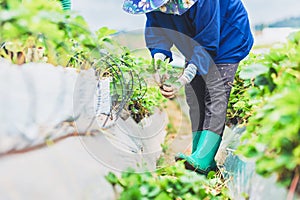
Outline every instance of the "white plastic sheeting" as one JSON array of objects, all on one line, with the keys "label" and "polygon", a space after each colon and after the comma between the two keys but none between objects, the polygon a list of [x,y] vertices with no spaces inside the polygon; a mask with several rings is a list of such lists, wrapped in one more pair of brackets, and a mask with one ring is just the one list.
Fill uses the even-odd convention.
[{"label": "white plastic sheeting", "polygon": [[255,171],[255,162],[251,160],[244,160],[234,153],[235,149],[240,143],[240,137],[242,133],[245,129],[244,127],[237,127],[233,129],[226,128],[221,145],[218,152],[216,156],[217,163],[219,168],[222,173],[223,177],[227,180],[227,185],[229,189],[232,199],[242,199],[259,200],[270,199],[279,200],[287,198],[287,191],[284,187],[280,187],[276,182],[276,177],[265,178],[259,175]]},{"label": "white plastic sheeting", "polygon": [[155,169],[156,162],[161,152],[161,145],[166,134],[164,128],[167,122],[167,118],[166,114],[158,111],[151,117],[143,121],[143,126],[137,124],[130,118],[125,120],[120,118],[110,128],[106,129],[102,128],[97,117],[95,117],[95,94],[97,83],[94,70],[90,70],[78,72],[74,69],[59,67],[55,67],[49,64],[30,63],[21,66],[13,65],[1,59],[0,64],[0,78],[1,82],[0,89],[0,155],[5,155],[9,152],[20,151],[45,143],[46,140],[53,140],[67,136],[74,133],[87,136],[82,138],[82,143],[90,154],[97,160],[116,170],[124,170],[129,168],[133,168],[138,170]]},{"label": "white plastic sheeting", "polygon": [[64,140],[49,148],[43,148],[23,154],[7,156],[0,159],[0,200],[36,200],[40,199],[47,200],[97,200],[110,200],[114,199],[114,194],[111,185],[103,178],[112,170],[100,164],[87,153],[83,147],[79,137],[72,137]]},{"label": "white plastic sheeting", "polygon": [[[0,63],[0,81],[1,79],[0,91],[0,154],[14,150],[21,150],[39,144],[44,143],[46,139],[52,139],[61,137],[70,133],[75,133],[75,128],[65,122],[73,120],[73,92],[76,80],[79,75],[74,69],[66,69],[62,67],[54,67],[48,64],[26,64],[21,67],[16,65],[12,65],[2,60]],[[89,85],[94,86],[91,80]]]},{"label": "white plastic sheeting", "polygon": [[108,129],[103,131],[104,134],[100,134],[93,137],[83,137],[82,141],[87,151],[93,155],[93,157],[106,166],[116,171],[121,171],[129,169],[133,169],[136,171],[141,172],[147,170],[152,171],[156,169],[156,162],[162,152],[161,144],[162,144],[166,135],[165,127],[167,122],[167,118],[166,113],[158,111],[142,122],[143,125],[137,125],[133,119],[129,118],[125,120],[121,119],[117,120],[115,125]]}]

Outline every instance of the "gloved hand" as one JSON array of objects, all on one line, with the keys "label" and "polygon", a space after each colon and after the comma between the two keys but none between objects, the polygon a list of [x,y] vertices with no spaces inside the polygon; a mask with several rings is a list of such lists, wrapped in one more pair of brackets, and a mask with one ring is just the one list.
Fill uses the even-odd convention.
[{"label": "gloved hand", "polygon": [[165,84],[160,87],[161,94],[166,98],[171,99],[175,97],[177,93],[183,85],[184,86],[187,82],[187,80],[183,77],[181,76],[180,78],[171,85],[167,85]]},{"label": "gloved hand", "polygon": [[183,74],[171,85],[163,85],[160,87],[161,93],[165,98],[167,98],[171,99],[175,97],[180,88],[189,83],[190,83],[195,76],[197,72],[197,67],[193,64],[188,64],[188,65],[184,70]]}]

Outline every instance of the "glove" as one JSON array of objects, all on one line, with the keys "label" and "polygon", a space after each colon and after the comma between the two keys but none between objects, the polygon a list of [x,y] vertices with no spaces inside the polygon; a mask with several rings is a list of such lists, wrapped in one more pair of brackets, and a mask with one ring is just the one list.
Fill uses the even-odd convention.
[{"label": "glove", "polygon": [[166,59],[166,55],[165,55],[161,53],[156,53],[154,56],[155,63],[156,65],[156,61],[160,60],[164,61]]},{"label": "glove", "polygon": [[197,71],[197,67],[193,64],[188,64],[188,65],[184,70],[183,74],[171,85],[163,85],[160,87],[161,93],[165,98],[167,98],[171,99],[175,97],[180,88],[187,84],[191,82],[192,80],[196,75]]},{"label": "glove", "polygon": [[156,72],[153,75],[153,77],[157,85],[159,85],[161,88],[162,84],[162,78],[159,73],[158,68],[158,66],[156,66],[159,60],[162,61],[164,61],[166,59],[166,55],[165,55],[161,53],[158,53],[154,54],[154,64]]}]

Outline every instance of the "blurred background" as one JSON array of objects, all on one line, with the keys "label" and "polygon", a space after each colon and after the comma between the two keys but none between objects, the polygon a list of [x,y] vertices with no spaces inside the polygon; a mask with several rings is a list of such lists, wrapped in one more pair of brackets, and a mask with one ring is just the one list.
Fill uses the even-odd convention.
[{"label": "blurred background", "polygon": [[[284,41],[287,36],[296,29],[300,27],[300,0],[242,0],[247,9],[251,21],[251,25],[255,36],[255,45],[260,49],[266,46],[266,48],[275,43]],[[112,0],[108,1],[98,0],[87,0],[85,1],[73,1],[72,9],[75,11],[80,13],[88,22],[92,31],[94,31],[101,27],[106,26],[112,29],[118,30],[120,32],[134,32],[138,30],[141,32],[145,23],[145,15],[133,15],[125,13],[122,9],[122,0]]]},{"label": "blurred background", "polygon": [[[103,26],[107,26],[114,29],[127,31],[135,29],[143,28],[145,19],[144,15],[138,15],[136,16],[125,13],[122,9],[122,0],[112,0],[108,1],[100,0],[87,0],[83,1],[73,1],[72,9],[78,12],[84,16],[90,25],[93,30],[97,29]],[[263,0],[265,1],[257,0],[243,0],[244,4],[247,8],[252,24],[252,26],[263,24],[271,24],[281,20],[286,19],[293,17],[300,17],[300,0]]]}]

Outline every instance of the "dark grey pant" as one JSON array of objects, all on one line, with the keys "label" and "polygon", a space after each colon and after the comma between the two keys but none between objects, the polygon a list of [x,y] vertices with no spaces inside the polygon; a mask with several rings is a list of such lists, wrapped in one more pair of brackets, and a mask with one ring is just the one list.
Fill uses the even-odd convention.
[{"label": "dark grey pant", "polygon": [[190,84],[186,85],[185,90],[187,102],[189,106],[190,110],[190,118],[192,125],[192,131],[195,132],[196,131],[209,130],[218,134],[222,135],[224,130],[226,117],[226,112],[229,98],[233,82],[238,65],[238,63],[234,64],[219,64],[211,66],[207,75],[200,76],[198,75],[194,78]]}]

